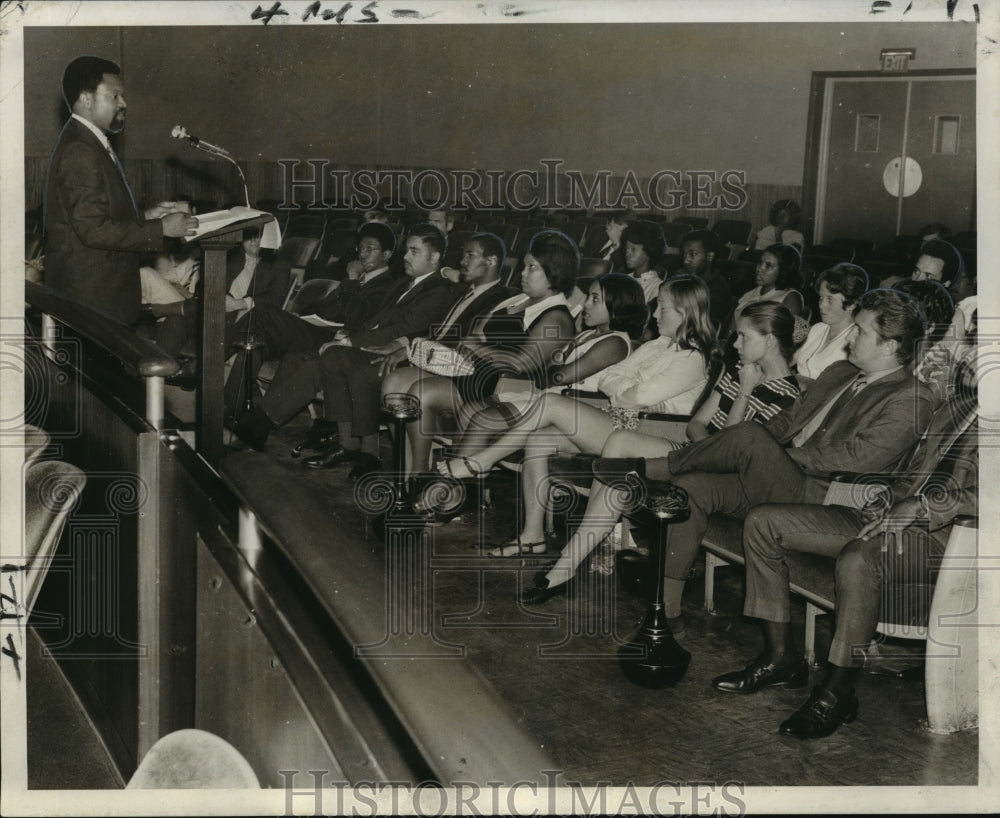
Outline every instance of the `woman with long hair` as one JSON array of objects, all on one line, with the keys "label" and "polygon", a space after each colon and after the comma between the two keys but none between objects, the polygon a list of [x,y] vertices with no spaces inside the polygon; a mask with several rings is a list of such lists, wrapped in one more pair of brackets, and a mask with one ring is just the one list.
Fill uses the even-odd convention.
[{"label": "woman with long hair", "polygon": [[594,473],[599,477],[594,481],[584,517],[550,571],[536,576],[535,584],[522,592],[521,599],[525,604],[538,604],[566,590],[566,584],[586,557],[611,533],[627,506],[629,495],[612,476],[629,470],[627,458],[662,457],[690,442],[701,440],[726,427],[750,420],[764,421],[793,404],[801,391],[791,370],[791,361],[797,339],[795,319],[785,306],[771,302],[760,302],[747,306],[737,323],[736,347],[740,357],[740,366],[725,369],[709,396],[693,415],[686,430],[687,440],[673,440],[626,430],[613,432],[605,443]]},{"label": "woman with long hair", "polygon": [[525,508],[525,522],[515,539],[489,550],[491,556],[512,556],[543,552],[546,548],[544,536],[544,502],[548,481],[547,458],[554,451],[575,451],[598,454],[615,430],[636,427],[639,410],[689,415],[706,384],[709,365],[716,352],[716,339],[708,313],[708,289],[700,277],[686,275],[670,278],[661,284],[657,299],[657,317],[660,336],[638,348],[629,358],[603,371],[597,381],[597,389],[609,397],[609,406],[602,409],[561,395],[545,394],[529,406],[519,407],[520,417],[502,438],[476,451],[473,440],[461,441],[457,457],[439,464],[440,473],[458,479],[479,476],[503,458],[531,444],[522,467],[522,489]]}]

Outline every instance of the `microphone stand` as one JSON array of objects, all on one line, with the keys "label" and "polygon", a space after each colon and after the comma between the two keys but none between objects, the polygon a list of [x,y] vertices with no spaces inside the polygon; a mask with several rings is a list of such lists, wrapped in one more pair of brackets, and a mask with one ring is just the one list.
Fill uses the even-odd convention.
[{"label": "microphone stand", "polygon": [[227,155],[205,150],[205,152],[225,159],[231,163],[236,169],[243,187],[244,189],[245,202],[247,207],[251,208],[249,197],[248,188],[244,174],[238,163],[232,157]]}]

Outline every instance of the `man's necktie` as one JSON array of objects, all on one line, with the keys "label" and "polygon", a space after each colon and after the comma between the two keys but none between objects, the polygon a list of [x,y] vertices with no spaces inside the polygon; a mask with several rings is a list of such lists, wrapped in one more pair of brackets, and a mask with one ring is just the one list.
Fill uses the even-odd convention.
[{"label": "man's necktie", "polygon": [[123,168],[113,148],[108,144],[107,150],[114,163],[118,170],[123,182],[125,188],[128,193],[131,204],[134,212],[138,215],[138,209],[136,204]]},{"label": "man's necktie", "polygon": [[471,301],[475,294],[475,286],[471,285],[465,295],[453,306],[435,335],[435,340],[445,335],[448,331],[455,323],[466,307]]}]

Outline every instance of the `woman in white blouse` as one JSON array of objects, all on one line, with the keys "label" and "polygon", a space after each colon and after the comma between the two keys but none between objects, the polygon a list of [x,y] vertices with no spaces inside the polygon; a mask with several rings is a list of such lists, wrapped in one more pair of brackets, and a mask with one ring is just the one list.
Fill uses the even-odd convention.
[{"label": "woman in white blouse", "polygon": [[561,395],[545,394],[531,406],[520,409],[524,417],[496,442],[478,451],[458,451],[464,455],[438,464],[443,475],[461,479],[480,475],[502,459],[532,443],[530,455],[525,457],[521,479],[525,511],[525,523],[517,537],[488,551],[491,556],[514,556],[546,551],[543,504],[548,483],[547,460],[552,451],[580,451],[597,455],[614,430],[634,427],[639,410],[647,410],[689,415],[706,385],[709,362],[715,353],[716,339],[708,313],[708,288],[698,276],[683,275],[667,279],[660,287],[657,299],[657,318],[660,336],[640,346],[629,358],[604,370],[597,383],[598,389],[609,397],[610,406],[604,410]]},{"label": "woman in white blouse", "polygon": [[868,275],[862,268],[848,263],[841,263],[822,273],[818,278],[819,310],[821,321],[811,327],[808,337],[796,354],[795,363],[799,375],[814,379],[830,364],[847,358],[846,345],[854,329],[853,309],[858,300],[868,289]]}]

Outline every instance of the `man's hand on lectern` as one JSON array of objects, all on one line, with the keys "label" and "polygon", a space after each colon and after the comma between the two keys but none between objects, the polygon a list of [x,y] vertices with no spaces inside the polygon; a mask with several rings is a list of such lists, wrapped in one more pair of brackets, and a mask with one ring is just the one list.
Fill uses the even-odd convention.
[{"label": "man's hand on lectern", "polygon": [[173,213],[162,218],[163,236],[178,237],[193,235],[198,225],[197,219],[184,213]]}]

